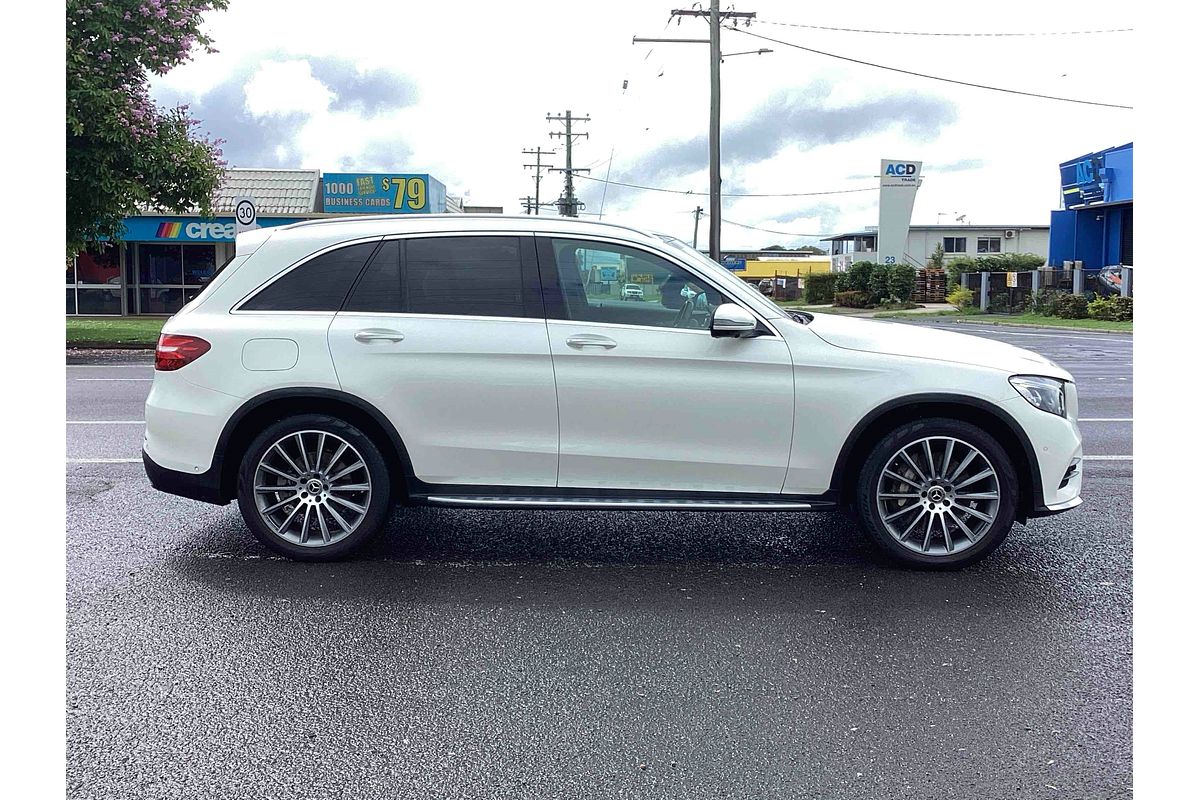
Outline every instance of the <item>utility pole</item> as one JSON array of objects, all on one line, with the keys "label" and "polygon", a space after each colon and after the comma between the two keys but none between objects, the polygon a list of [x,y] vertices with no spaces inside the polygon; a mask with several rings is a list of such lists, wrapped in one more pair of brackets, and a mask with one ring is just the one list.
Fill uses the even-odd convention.
[{"label": "utility pole", "polygon": [[535,198],[527,196],[519,199],[524,207],[526,215],[530,215],[536,206]]},{"label": "utility pole", "polygon": [[692,247],[696,250],[698,242],[698,226],[700,217],[702,213],[702,206],[697,206],[693,213],[694,215],[694,226]]},{"label": "utility pole", "polygon": [[[554,166],[550,164],[543,165],[540,158],[544,155],[554,154],[555,150],[543,151],[539,146],[534,150],[525,149],[521,153],[536,156],[536,164],[523,164],[524,168],[531,168],[535,169],[535,193],[533,210],[532,214],[540,214],[540,183],[543,168],[551,168]],[[526,214],[530,213],[528,205],[527,206]]]},{"label": "utility pole", "polygon": [[710,104],[709,149],[710,194],[709,257],[720,262],[721,204],[720,152],[720,66],[722,59],[720,48],[720,33],[722,21],[731,21],[736,26],[741,19],[747,23],[756,17],[756,12],[721,11],[715,0],[711,0],[714,4],[707,10],[694,9],[690,10],[673,9],[670,17],[706,17],[709,23],[709,39],[651,39],[634,37],[633,42],[670,42],[707,43],[710,48]]},{"label": "utility pole", "polygon": [[566,143],[565,168],[550,168],[550,171],[564,172],[565,182],[565,189],[563,197],[558,202],[560,212],[563,216],[576,217],[584,205],[575,198],[573,177],[575,172],[590,172],[590,169],[582,168],[577,169],[572,166],[572,149],[574,138],[579,137],[587,138],[590,134],[584,133],[573,133],[572,128],[572,122],[590,122],[590,116],[578,117],[573,117],[569,108],[564,115],[555,115],[547,114],[546,121],[554,121],[563,122],[565,126],[565,131],[554,131],[550,133],[551,137],[563,137]]}]

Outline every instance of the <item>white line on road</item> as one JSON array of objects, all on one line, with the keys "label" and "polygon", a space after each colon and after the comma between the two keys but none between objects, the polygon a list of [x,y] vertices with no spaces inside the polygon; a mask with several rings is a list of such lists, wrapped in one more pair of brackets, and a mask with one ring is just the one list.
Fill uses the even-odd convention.
[{"label": "white line on road", "polygon": [[95,369],[127,368],[138,369],[153,369],[153,363],[148,362],[144,364],[70,364],[66,365],[66,369],[78,369],[82,368]]},{"label": "white line on road", "polygon": [[1116,461],[1133,461],[1133,455],[1085,455],[1082,460],[1093,460]]},{"label": "white line on road", "polygon": [[1134,418],[1079,418],[1077,422],[1132,422]]},{"label": "white line on road", "polygon": [[152,382],[153,378],[75,378],[74,380],[82,382],[89,381],[95,382],[96,381],[123,381],[146,382]]},{"label": "white line on road", "polygon": [[67,420],[65,424],[72,425],[145,425],[145,420]]},{"label": "white line on road", "polygon": [[101,464],[124,463],[142,463],[142,458],[67,458],[65,463],[72,464]]}]

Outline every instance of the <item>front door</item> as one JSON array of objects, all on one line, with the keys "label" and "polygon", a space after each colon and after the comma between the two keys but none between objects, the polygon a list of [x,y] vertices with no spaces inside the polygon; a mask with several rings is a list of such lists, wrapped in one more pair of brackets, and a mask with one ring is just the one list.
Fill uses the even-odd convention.
[{"label": "front door", "polygon": [[558,428],[554,376],[538,287],[532,237],[481,235],[411,237],[384,241],[329,329],[329,345],[342,389],[372,403],[390,419],[406,446],[417,478],[430,484],[554,487],[557,473]]},{"label": "front door", "polygon": [[[775,334],[743,339],[713,337],[708,328],[713,309],[726,299],[680,264],[649,251],[599,240],[538,237],[538,258],[546,294],[547,325],[557,385],[560,434],[559,487],[595,489],[631,488],[678,491],[780,493],[787,472],[794,414],[794,382],[788,345]],[[628,283],[642,287],[641,296],[623,290]]]}]

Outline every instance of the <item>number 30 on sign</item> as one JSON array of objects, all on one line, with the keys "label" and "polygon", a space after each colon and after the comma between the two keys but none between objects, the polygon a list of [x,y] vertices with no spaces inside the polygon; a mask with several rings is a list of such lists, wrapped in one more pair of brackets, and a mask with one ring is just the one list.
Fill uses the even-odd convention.
[{"label": "number 30 on sign", "polygon": [[393,209],[398,210],[418,211],[425,208],[427,201],[427,188],[425,179],[420,177],[407,178],[400,176],[391,176],[382,178],[382,188],[385,193],[389,193],[394,185],[396,191]]}]

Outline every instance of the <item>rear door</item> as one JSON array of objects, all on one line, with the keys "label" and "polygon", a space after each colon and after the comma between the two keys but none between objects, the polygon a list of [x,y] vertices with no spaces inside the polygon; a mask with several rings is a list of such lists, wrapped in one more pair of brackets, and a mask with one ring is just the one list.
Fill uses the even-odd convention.
[{"label": "rear door", "polygon": [[458,234],[407,237],[385,240],[329,328],[329,344],[342,389],[373,404],[388,416],[405,443],[418,480],[441,485],[554,487],[557,473],[558,426],[554,377],[531,236]]},{"label": "rear door", "polygon": [[[764,325],[764,335],[754,338],[714,338],[709,331],[710,314],[726,298],[681,264],[646,250],[601,240],[538,236],[538,251],[559,400],[560,440],[559,487],[757,493],[781,493],[789,461],[795,400],[792,362],[787,344]],[[641,302],[620,299],[626,281],[643,287]]]}]

